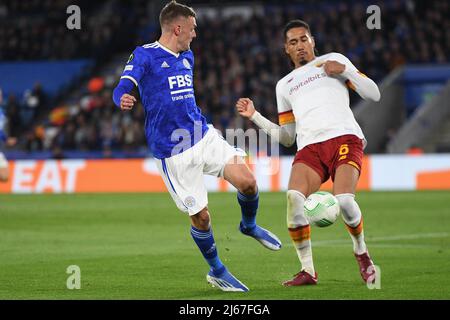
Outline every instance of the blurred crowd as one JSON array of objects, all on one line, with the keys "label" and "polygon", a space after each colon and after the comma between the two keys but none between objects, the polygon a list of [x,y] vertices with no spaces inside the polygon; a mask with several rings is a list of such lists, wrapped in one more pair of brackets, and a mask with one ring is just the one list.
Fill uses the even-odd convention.
[{"label": "blurred crowd", "polygon": [[[248,96],[255,100],[255,104],[273,121],[277,122],[277,114],[274,90],[277,81],[291,70],[291,65],[283,50],[283,36],[281,30],[287,21],[300,18],[308,22],[315,40],[317,49],[319,55],[334,51],[346,55],[359,69],[377,82],[381,81],[390,71],[405,63],[448,63],[450,59],[450,3],[443,1],[427,1],[425,7],[423,1],[394,1],[380,2],[382,23],[381,30],[369,30],[366,26],[366,5],[348,2],[343,4],[319,7],[315,4],[296,10],[294,6],[282,8],[275,6],[268,8],[264,15],[256,15],[247,21],[237,16],[226,19],[213,19],[199,23],[197,43],[193,44],[196,60],[196,91],[199,104],[205,113],[209,115],[215,125],[221,127],[233,127],[236,117],[233,107],[237,97]],[[357,97],[353,93],[351,102],[357,102]]]},{"label": "blurred crowd", "polygon": [[[0,60],[55,60],[81,58],[93,58],[98,59],[112,51],[125,48],[134,38],[130,37],[131,27],[136,18],[143,14],[137,6],[130,13],[126,8],[140,2],[131,0],[129,4],[118,1],[60,0],[28,0],[24,1],[8,0],[1,0],[0,5]],[[67,21],[75,22],[73,14],[78,12],[67,9],[74,4],[80,8],[79,17],[80,29],[68,29]]]},{"label": "blurred crowd", "polygon": [[[252,123],[239,117],[234,110],[235,100],[244,96],[252,98],[260,112],[276,123],[278,122],[275,95],[275,84],[292,69],[283,49],[283,25],[291,19],[302,19],[309,22],[319,55],[333,51],[343,53],[363,72],[378,82],[397,66],[407,63],[449,63],[450,37],[449,1],[394,0],[377,2],[381,9],[381,30],[366,29],[367,5],[350,3],[314,5],[310,4],[285,6],[267,5],[264,13],[255,12],[250,18],[237,15],[210,18],[203,16],[198,18],[197,37],[191,45],[195,55],[195,89],[197,102],[208,121],[224,132],[226,128],[253,128]],[[36,122],[34,114],[25,118],[16,115],[14,98],[9,99],[5,106],[12,127],[22,131],[22,147],[30,151],[49,150],[103,150],[106,157],[113,150],[123,150],[131,152],[145,149],[143,110],[139,104],[132,112],[122,112],[112,104],[111,93],[127,61],[123,61],[111,74],[94,75],[86,87],[81,88],[75,100],[60,102]],[[22,33],[26,21],[13,24],[12,31],[0,24],[0,59],[26,58],[49,59],[84,56],[89,55],[105,42],[116,43],[126,35],[113,33],[120,23],[132,24],[133,19],[126,19],[116,14],[114,19],[103,19],[104,26],[92,28],[94,34],[79,33],[78,43],[71,48],[57,49],[60,45],[67,45],[66,33],[55,30],[39,30],[32,34]],[[137,43],[127,46],[128,55],[136,45],[154,42],[158,37],[154,26],[146,25],[145,1],[131,1],[126,11],[127,16],[138,17],[139,28],[127,28],[128,38]],[[7,1],[7,12],[16,10],[19,2]],[[33,50],[22,50],[21,43],[26,39]],[[109,55],[124,53],[123,47],[113,48]],[[358,101],[357,94],[351,94],[352,104]],[[0,8],[0,20],[5,7],[4,3]],[[101,70],[102,59],[99,59],[97,70]],[[21,37],[9,37],[13,32]],[[68,1],[59,1],[62,6]],[[92,12],[96,6],[91,4]]]}]

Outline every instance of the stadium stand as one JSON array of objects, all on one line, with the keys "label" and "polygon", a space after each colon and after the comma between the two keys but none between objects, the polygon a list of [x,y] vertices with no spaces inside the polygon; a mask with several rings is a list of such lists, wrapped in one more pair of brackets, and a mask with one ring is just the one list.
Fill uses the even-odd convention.
[{"label": "stadium stand", "polygon": [[[339,52],[349,57],[359,69],[380,83],[401,66],[412,64],[429,64],[440,65],[449,63],[450,35],[449,2],[432,0],[426,2],[415,0],[377,1],[383,12],[381,31],[358,27],[365,24],[367,1],[350,6],[331,2],[321,4],[319,8],[310,2],[296,3],[288,5],[239,3],[239,7],[216,3],[207,7],[194,3],[198,15],[198,36],[193,45],[196,61],[195,87],[198,104],[210,122],[223,131],[227,128],[251,128],[253,124],[237,116],[233,105],[239,96],[251,96],[262,113],[277,123],[277,115],[274,90],[277,81],[291,69],[282,49],[282,26],[291,19],[300,18],[309,21],[319,54],[334,51]],[[58,6],[50,6],[50,1],[4,2],[0,6],[0,59],[5,61],[81,59],[92,58],[93,66],[69,87],[45,102],[46,106],[38,110],[31,118],[23,117],[24,101],[3,89],[4,105],[15,136],[19,137],[19,143],[12,158],[38,151],[53,157],[61,157],[69,151],[96,152],[100,157],[145,156],[147,152],[143,131],[143,111],[139,106],[130,113],[120,112],[112,103],[111,92],[134,45],[152,42],[158,37],[158,26],[154,15],[156,3],[138,0],[124,2],[116,1],[95,2],[91,1],[78,1],[83,10],[83,32],[64,30],[66,16],[65,9],[70,1],[57,1]],[[397,119],[376,142],[370,152],[384,152],[389,141],[394,138],[402,124],[418,108],[421,93],[408,86],[403,110],[395,110],[399,115]],[[360,100],[357,95],[351,94],[352,106],[359,106]],[[48,11],[48,19],[42,20],[37,12]],[[296,148],[282,149],[282,153],[291,154]],[[45,93],[52,97],[54,92],[43,86]],[[426,149],[436,151],[436,145]],[[441,87],[433,87],[438,94]],[[11,23],[15,26],[11,29],[7,27]]]}]

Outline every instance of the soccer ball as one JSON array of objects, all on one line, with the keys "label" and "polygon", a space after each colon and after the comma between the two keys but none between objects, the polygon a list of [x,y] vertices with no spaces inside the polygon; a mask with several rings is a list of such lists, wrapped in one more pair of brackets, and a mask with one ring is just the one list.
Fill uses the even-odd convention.
[{"label": "soccer ball", "polygon": [[320,191],[312,194],[306,199],[304,206],[304,210],[306,217],[310,224],[319,227],[326,227],[332,225],[336,220],[340,212],[340,209],[338,201],[335,196],[328,192]]}]

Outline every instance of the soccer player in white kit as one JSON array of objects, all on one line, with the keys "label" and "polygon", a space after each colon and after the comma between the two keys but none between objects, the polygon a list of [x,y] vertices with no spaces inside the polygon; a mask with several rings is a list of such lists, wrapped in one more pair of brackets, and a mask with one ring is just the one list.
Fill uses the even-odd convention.
[{"label": "soccer player in white kit", "polygon": [[236,105],[237,111],[243,116],[248,118],[283,145],[290,146],[297,142],[297,152],[293,164],[287,192],[287,226],[301,264],[301,270],[290,280],[283,282],[284,286],[298,286],[312,284],[317,284],[318,277],[313,264],[310,235],[310,226],[304,214],[304,204],[306,197],[319,190],[320,186],[331,177],[333,181],[333,193],[338,199],[344,221],[352,239],[354,252],[362,278],[366,282],[375,280],[375,269],[364,240],[363,221],[361,211],[355,199],[355,192],[361,169],[363,153],[366,141],[362,131],[355,119],[349,105],[349,95],[348,88],[355,90],[363,99],[379,101],[380,93],[376,84],[358,70],[343,54],[331,53],[316,57],[314,51],[315,43],[307,23],[301,20],[292,20],[284,28],[285,50],[294,65],[294,70],[279,81],[276,87],[277,106],[279,114],[279,125],[274,124],[257,112],[253,103],[249,98],[240,98]]}]

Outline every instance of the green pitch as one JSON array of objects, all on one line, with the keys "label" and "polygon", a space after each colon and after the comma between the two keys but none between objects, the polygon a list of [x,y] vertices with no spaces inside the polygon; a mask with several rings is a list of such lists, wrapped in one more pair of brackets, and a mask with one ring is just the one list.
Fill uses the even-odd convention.
[{"label": "green pitch", "polygon": [[[283,248],[276,252],[265,249],[255,240],[240,234],[237,229],[240,217],[240,211],[234,194],[209,194],[213,228],[220,256],[231,272],[251,289],[249,293],[225,293],[209,286],[205,279],[208,268],[190,236],[188,218],[177,210],[168,194],[33,195],[0,195],[0,299],[450,299],[450,192],[404,192],[376,193],[358,193],[357,199],[364,214],[366,239],[373,261],[381,268],[381,288],[369,290],[361,280],[352,251],[352,245],[341,218],[329,228],[312,228],[313,253],[319,277],[319,286],[284,288],[280,283],[299,271],[297,256],[289,238],[285,222],[285,193],[261,193],[258,222],[278,235],[283,242]],[[78,265],[81,271],[81,290],[69,290],[66,286],[68,275],[65,270],[71,265]]]}]

